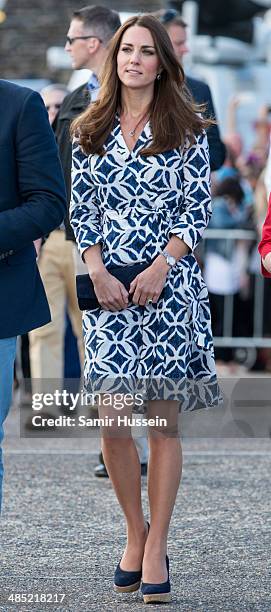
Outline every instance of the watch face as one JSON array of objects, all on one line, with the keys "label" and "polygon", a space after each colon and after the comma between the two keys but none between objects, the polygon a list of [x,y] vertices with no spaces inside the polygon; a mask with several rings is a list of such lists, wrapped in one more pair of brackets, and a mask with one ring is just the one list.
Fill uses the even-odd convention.
[{"label": "watch face", "polygon": [[168,257],[168,262],[170,266],[171,266],[175,265],[176,261],[174,257],[170,255]]}]

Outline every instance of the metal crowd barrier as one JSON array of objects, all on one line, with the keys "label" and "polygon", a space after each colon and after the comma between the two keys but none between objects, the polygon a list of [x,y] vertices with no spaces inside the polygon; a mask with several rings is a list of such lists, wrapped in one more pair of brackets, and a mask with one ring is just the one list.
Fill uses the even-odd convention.
[{"label": "metal crowd barrier", "polygon": [[[223,336],[213,338],[215,346],[219,347],[246,348],[252,348],[271,347],[271,337],[263,337],[264,282],[264,278],[259,269],[259,273],[254,274],[255,280],[254,288],[253,311],[253,332],[251,337],[237,337],[232,335],[233,327],[234,294],[230,294],[224,295],[224,308],[223,331]],[[233,251],[235,241],[240,240],[247,240],[257,244],[258,238],[256,232],[249,230],[235,230],[213,229],[206,229],[202,243],[203,262],[206,240],[220,239],[226,242],[226,254],[230,255]]]}]

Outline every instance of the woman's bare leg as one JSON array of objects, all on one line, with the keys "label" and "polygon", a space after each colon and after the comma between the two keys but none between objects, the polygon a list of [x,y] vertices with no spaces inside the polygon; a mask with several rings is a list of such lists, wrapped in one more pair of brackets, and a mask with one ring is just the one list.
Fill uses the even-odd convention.
[{"label": "woman's bare leg", "polygon": [[169,526],[181,478],[182,464],[182,454],[180,438],[178,431],[178,403],[174,401],[169,402],[163,401],[151,401],[149,405],[148,417],[153,417],[157,415],[164,418],[168,418],[168,426],[160,429],[150,428],[149,435],[149,444],[150,452],[148,470],[148,492],[150,508],[150,530],[145,547],[143,563],[143,581],[153,583],[163,582],[167,580],[167,574],[165,558],[167,550],[167,539]]},{"label": "woman's bare leg", "polygon": [[[134,441],[131,435],[131,427],[109,427],[107,429],[102,427],[102,451],[105,464],[119,503],[125,515],[127,532],[127,544],[121,562],[121,569],[129,571],[141,570],[145,542],[147,534],[147,526],[144,519],[141,498],[141,468],[138,455]],[[113,407],[103,406],[99,410],[99,416],[103,418],[105,414],[116,419],[118,414],[125,415],[132,417],[131,410],[125,409],[120,412],[116,411]]]}]

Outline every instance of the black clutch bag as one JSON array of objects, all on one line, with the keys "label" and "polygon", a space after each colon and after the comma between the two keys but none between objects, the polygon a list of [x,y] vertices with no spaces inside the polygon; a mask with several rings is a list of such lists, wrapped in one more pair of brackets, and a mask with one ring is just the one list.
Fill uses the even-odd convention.
[{"label": "black clutch bag", "polygon": [[[88,274],[84,274],[76,276],[76,286],[78,303],[80,310],[91,310],[100,306],[94,290],[93,283]],[[108,268],[108,272],[120,281],[125,287],[129,291],[130,284],[136,276],[149,267],[152,263],[139,263],[121,267]]]}]

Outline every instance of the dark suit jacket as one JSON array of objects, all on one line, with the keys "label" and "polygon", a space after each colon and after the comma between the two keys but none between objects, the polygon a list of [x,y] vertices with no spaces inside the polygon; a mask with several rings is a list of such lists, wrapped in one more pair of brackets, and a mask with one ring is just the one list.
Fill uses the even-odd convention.
[{"label": "dark suit jacket", "polygon": [[[219,169],[223,165],[226,155],[225,145],[221,140],[218,126],[216,124],[207,129],[208,145],[209,143],[210,162],[211,170],[214,171]],[[186,83],[196,103],[201,104],[206,104],[206,116],[216,119],[214,107],[210,89],[207,84],[202,81],[190,77],[186,77]]]},{"label": "dark suit jacket", "polygon": [[[68,208],[69,206],[71,191],[71,177],[72,155],[72,149],[70,133],[70,126],[73,119],[74,119],[85,110],[88,105],[90,100],[86,84],[84,84],[76,89],[65,97],[58,114],[53,124],[53,128],[56,136],[61,161],[64,174],[67,196]],[[75,241],[74,234],[69,221],[68,211],[65,218],[66,238],[69,240]]]},{"label": "dark suit jacket", "polygon": [[39,94],[28,89],[0,80],[0,115],[1,119],[0,142],[0,315],[0,338],[6,338],[25,333],[50,321],[50,312],[36,263],[36,254],[33,241],[55,229],[62,222],[66,208],[66,197],[62,171],[59,160],[54,136],[49,124],[47,112]]}]

